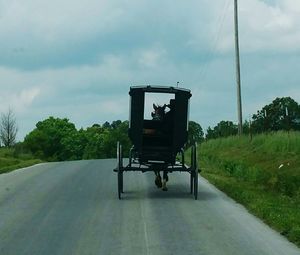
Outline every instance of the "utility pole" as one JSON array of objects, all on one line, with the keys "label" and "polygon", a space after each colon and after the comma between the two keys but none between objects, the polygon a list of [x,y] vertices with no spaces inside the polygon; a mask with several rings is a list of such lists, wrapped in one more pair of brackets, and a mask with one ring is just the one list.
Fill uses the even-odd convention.
[{"label": "utility pole", "polygon": [[238,9],[237,0],[234,0],[234,15],[235,35],[235,45],[236,65],[236,72],[237,92],[237,97],[238,117],[238,133],[240,136],[243,132],[242,127],[242,111],[241,92],[241,87],[240,70],[240,66],[239,47],[238,26]]}]

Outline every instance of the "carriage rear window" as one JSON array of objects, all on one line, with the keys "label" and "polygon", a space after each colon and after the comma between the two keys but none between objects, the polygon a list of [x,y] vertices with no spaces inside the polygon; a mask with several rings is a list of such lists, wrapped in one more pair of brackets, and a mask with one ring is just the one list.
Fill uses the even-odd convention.
[{"label": "carriage rear window", "polygon": [[[169,105],[171,99],[175,99],[175,94],[171,94],[155,93],[145,93],[145,97],[144,114],[144,119],[150,120],[154,118],[152,117],[151,113],[155,111],[154,110],[153,104],[157,105],[155,106],[160,106]],[[170,108],[166,107],[164,112],[168,112]]]}]

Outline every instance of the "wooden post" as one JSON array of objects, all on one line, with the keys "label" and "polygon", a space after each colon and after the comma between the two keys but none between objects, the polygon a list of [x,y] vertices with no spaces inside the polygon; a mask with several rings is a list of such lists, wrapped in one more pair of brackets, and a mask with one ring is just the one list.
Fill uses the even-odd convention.
[{"label": "wooden post", "polygon": [[240,136],[243,132],[242,127],[242,109],[241,92],[241,88],[240,69],[240,65],[239,46],[238,27],[238,11],[237,0],[234,0],[234,14],[235,34],[235,45],[236,65],[236,72],[237,92],[237,98],[238,118],[238,133]]}]

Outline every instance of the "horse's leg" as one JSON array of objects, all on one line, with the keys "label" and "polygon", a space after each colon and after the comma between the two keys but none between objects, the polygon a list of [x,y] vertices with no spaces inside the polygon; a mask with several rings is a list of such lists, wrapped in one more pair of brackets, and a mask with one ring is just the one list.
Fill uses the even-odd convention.
[{"label": "horse's leg", "polygon": [[167,191],[168,190],[166,184],[168,180],[168,171],[163,171],[163,176],[162,189],[163,191]]},{"label": "horse's leg", "polygon": [[156,178],[155,179],[155,183],[158,188],[161,188],[162,187],[162,183],[160,173],[159,171],[154,171]]}]

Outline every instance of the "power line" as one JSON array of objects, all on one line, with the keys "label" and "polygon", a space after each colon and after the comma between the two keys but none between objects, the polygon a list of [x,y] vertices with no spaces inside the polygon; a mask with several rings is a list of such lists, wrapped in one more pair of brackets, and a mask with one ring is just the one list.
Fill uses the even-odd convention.
[{"label": "power line", "polygon": [[204,80],[205,77],[209,66],[208,61],[214,54],[215,56],[217,46],[220,40],[221,36],[221,31],[222,33],[224,23],[226,18],[228,14],[229,7],[231,6],[231,0],[226,0],[224,3],[221,14],[218,19],[217,26],[217,31],[212,44],[211,50],[207,51],[204,58],[206,61],[202,68],[200,73],[200,77],[202,76]]}]

